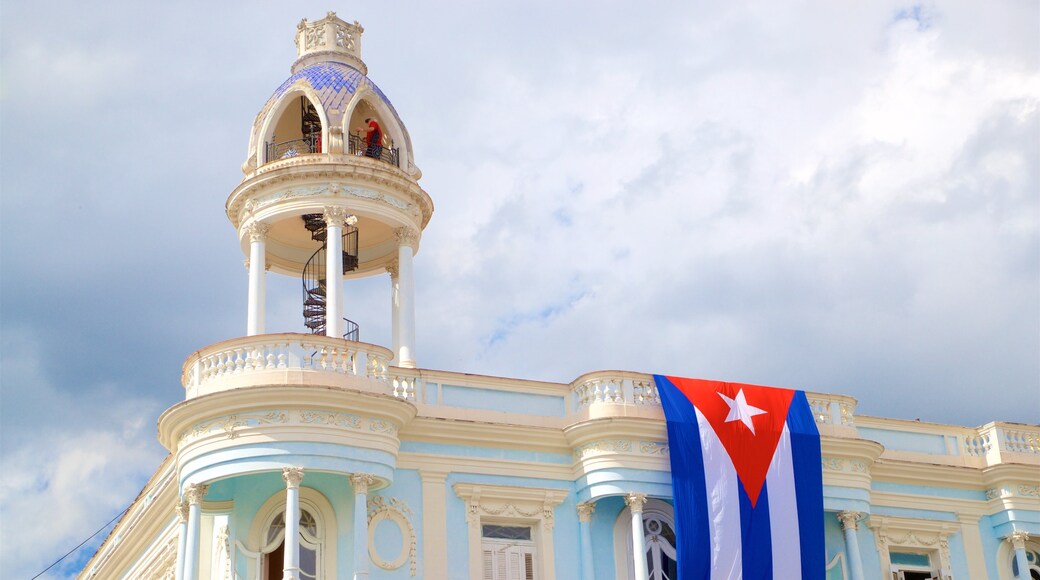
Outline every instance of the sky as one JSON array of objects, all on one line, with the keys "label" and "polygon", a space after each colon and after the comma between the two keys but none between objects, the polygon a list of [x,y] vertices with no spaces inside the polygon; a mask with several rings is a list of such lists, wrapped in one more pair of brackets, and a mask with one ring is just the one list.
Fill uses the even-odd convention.
[{"label": "sky", "polygon": [[[916,3],[912,1],[650,2],[312,2],[39,2],[6,0],[0,8],[0,567],[13,578],[32,577],[128,506],[166,453],[156,440],[156,416],[184,397],[178,378],[183,360],[197,348],[245,334],[247,275],[223,202],[241,178],[252,121],[269,96],[291,72],[296,22],[332,11],[364,25],[363,59],[409,129],[424,187],[437,206],[415,259],[417,358],[421,367],[568,383],[588,370],[621,369],[779,386],[855,396],[860,414],[975,426],[995,420],[1040,423],[1040,6],[1034,1]],[[347,284],[347,315],[361,324],[362,341],[390,345],[389,281],[383,276]],[[299,281],[271,274],[268,283],[268,331],[301,331]],[[70,578],[92,554],[103,534],[44,577]]]}]

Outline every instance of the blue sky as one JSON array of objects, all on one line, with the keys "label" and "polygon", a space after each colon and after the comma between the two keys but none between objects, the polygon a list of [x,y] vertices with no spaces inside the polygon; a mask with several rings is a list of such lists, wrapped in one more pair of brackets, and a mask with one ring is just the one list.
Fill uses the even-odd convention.
[{"label": "blue sky", "polygon": [[[245,332],[246,271],[223,201],[239,181],[253,117],[290,71],[296,22],[334,10],[365,25],[364,59],[408,126],[435,210],[416,260],[418,361],[423,367],[565,382],[596,369],[627,369],[852,394],[861,413],[975,426],[995,419],[1037,423],[1040,413],[1040,133],[1036,3],[907,2],[653,3],[589,2],[328,4],[188,1],[161,7],[138,2],[87,3],[5,2],[0,37],[0,332],[0,569],[31,577],[126,506],[166,452],[154,440],[157,414],[182,398],[179,367],[192,350]],[[348,285],[348,316],[361,323],[363,341],[390,344],[388,281],[381,277]],[[300,332],[298,280],[270,276],[268,329]]]}]

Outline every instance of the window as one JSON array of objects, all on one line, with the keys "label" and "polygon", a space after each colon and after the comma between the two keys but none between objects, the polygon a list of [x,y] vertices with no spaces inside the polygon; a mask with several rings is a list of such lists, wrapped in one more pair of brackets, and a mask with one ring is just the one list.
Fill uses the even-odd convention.
[{"label": "window", "polygon": [[532,531],[529,526],[482,525],[482,551],[484,580],[534,580],[535,576],[534,568],[535,546],[532,540]]},{"label": "window", "polygon": [[928,553],[921,553],[897,551],[891,551],[890,556],[892,580],[930,580],[940,577],[938,570],[934,569]]},{"label": "window", "polygon": [[[662,500],[648,499],[643,511],[643,531],[649,580],[677,580],[677,566],[673,512],[672,506]],[[631,511],[626,507],[620,514],[615,524],[615,562],[618,578],[630,579],[634,576],[633,543],[631,531]]]},{"label": "window", "polygon": [[[314,580],[318,578],[318,561],[320,549],[320,540],[317,522],[312,514],[301,508],[299,521],[300,535],[300,576],[305,579]],[[284,512],[280,512],[274,519],[268,527],[265,540],[262,578],[266,580],[282,580],[284,564],[284,552],[285,516]]]},{"label": "window", "polygon": [[[1026,553],[1027,564],[1029,573],[1028,578],[1032,580],[1040,580],[1040,554],[1027,546]],[[1017,560],[1015,558],[1015,553],[1011,551],[1011,565],[1014,578],[1023,578],[1028,576],[1020,574]]]}]

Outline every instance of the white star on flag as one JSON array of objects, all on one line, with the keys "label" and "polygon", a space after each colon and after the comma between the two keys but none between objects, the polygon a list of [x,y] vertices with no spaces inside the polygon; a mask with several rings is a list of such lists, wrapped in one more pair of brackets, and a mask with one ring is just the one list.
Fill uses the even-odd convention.
[{"label": "white star on flag", "polygon": [[758,415],[765,414],[768,412],[748,404],[742,389],[740,389],[734,400],[722,393],[718,393],[730,407],[729,413],[724,422],[740,421],[748,427],[753,435],[755,434],[752,418]]}]

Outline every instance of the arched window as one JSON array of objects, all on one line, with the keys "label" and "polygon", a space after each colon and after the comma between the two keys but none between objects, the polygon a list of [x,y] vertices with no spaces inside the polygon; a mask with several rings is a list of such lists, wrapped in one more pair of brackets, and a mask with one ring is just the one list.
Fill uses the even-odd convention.
[{"label": "arched window", "polygon": [[1014,578],[1024,578],[1028,577],[1032,580],[1040,580],[1040,554],[1031,545],[1027,545],[1026,552],[1026,556],[1029,575],[1027,576],[1019,573],[1018,564],[1013,551],[1011,553],[1011,563],[1012,573]]},{"label": "arched window", "polygon": [[[319,576],[322,541],[320,534],[320,528],[314,516],[307,510],[301,508],[299,521],[300,539],[300,576],[305,579],[316,580]],[[263,554],[263,564],[261,576],[264,580],[280,580],[283,576],[285,536],[285,512],[278,513],[267,527],[264,544],[261,550]]]},{"label": "arched window", "polygon": [[[672,506],[661,500],[649,499],[643,509],[643,528],[647,565],[650,580],[677,580],[677,565],[675,545],[674,518]],[[618,517],[615,526],[615,561],[618,579],[628,579],[634,577],[633,544],[631,529],[631,511],[626,507]]]}]

